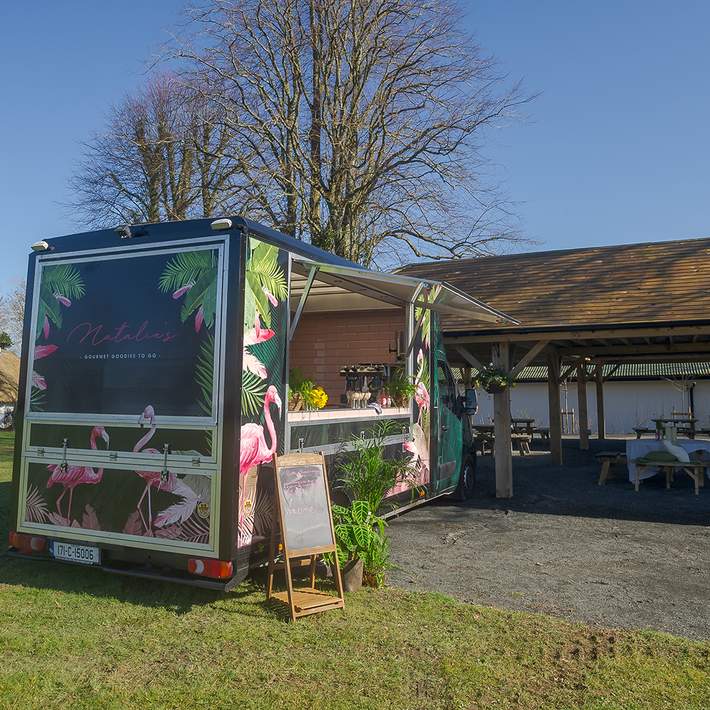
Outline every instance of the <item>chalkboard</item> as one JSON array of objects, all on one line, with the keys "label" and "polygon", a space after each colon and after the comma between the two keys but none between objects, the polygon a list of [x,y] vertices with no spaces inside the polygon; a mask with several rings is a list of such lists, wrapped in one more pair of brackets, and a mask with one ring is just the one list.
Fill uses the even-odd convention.
[{"label": "chalkboard", "polygon": [[335,546],[324,457],[318,454],[293,454],[277,458],[276,467],[277,489],[281,514],[283,540],[286,549],[289,553]]},{"label": "chalkboard", "polygon": [[187,250],[164,249],[136,254],[90,259],[59,260],[44,266],[35,295],[35,327],[31,411],[40,412],[139,416],[149,404],[158,416],[213,416],[212,369],[214,365],[217,320],[220,304],[218,289],[219,249],[210,247]]}]

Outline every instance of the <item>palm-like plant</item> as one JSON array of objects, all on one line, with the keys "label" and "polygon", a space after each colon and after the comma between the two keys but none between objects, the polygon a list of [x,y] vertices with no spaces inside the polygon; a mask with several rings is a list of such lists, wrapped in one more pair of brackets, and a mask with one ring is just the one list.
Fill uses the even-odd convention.
[{"label": "palm-like plant", "polygon": [[62,328],[62,307],[67,307],[71,302],[85,296],[85,288],[83,278],[77,267],[71,264],[59,264],[45,267],[42,271],[35,336],[38,338],[43,331],[47,337],[50,323],[57,328]]},{"label": "palm-like plant", "polygon": [[159,281],[159,289],[165,293],[173,293],[174,299],[184,295],[184,301],[180,312],[181,321],[185,322],[191,315],[201,309],[202,317],[207,328],[211,328],[215,320],[217,296],[217,254],[215,250],[200,250],[179,253],[173,256],[167,264]]}]

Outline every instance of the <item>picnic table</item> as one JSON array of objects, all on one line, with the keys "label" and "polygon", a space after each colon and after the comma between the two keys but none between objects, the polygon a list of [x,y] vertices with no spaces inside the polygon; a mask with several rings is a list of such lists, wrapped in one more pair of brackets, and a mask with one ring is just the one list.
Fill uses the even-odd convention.
[{"label": "picnic table", "polygon": [[689,439],[695,439],[695,426],[698,420],[694,417],[682,417],[672,416],[674,417],[662,418],[655,418],[651,420],[656,424],[656,429],[663,431],[665,425],[668,424],[676,425],[679,432],[687,433]]},{"label": "picnic table", "polygon": [[641,481],[663,472],[667,478],[667,484],[673,480],[673,474],[677,471],[686,473],[694,480],[696,493],[704,483],[703,474],[710,476],[710,441],[685,439],[673,442],[687,451],[690,455],[701,451],[705,457],[704,461],[676,462],[653,462],[646,459],[647,454],[656,451],[666,451],[662,441],[652,440],[627,440],[626,445],[626,455],[629,479],[637,491]]},{"label": "picnic table", "polygon": [[526,417],[515,417],[511,418],[511,422],[513,431],[517,432],[522,431],[532,437],[534,427],[535,419]]}]

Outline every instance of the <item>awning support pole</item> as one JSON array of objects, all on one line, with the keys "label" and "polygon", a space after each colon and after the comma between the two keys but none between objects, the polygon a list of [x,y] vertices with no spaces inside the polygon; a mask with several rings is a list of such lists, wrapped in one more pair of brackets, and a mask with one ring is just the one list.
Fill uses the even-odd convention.
[{"label": "awning support pole", "polygon": [[[411,353],[414,346],[415,339],[421,328],[425,314],[426,308],[427,308],[430,291],[427,290],[424,303],[422,307],[422,311],[420,317],[416,323],[408,344],[405,355],[405,359],[408,358]],[[415,306],[416,301],[425,285],[420,284],[413,295],[411,301],[412,305]]]},{"label": "awning support pole", "polygon": [[313,282],[318,271],[318,266],[311,266],[310,270],[295,313],[291,322],[289,333],[289,341],[292,340],[297,326],[307,299],[313,284]]},{"label": "awning support pole", "polygon": [[603,371],[604,366],[600,364],[596,366],[595,370],[596,392],[597,422],[597,435],[599,440],[604,440],[606,437],[604,404]]}]

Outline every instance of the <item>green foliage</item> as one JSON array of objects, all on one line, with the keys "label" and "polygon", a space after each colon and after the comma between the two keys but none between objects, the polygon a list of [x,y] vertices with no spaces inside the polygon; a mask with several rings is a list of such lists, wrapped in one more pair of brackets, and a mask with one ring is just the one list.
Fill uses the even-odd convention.
[{"label": "green foliage", "polygon": [[335,526],[338,560],[342,567],[352,560],[362,560],[365,574],[374,586],[382,586],[384,582],[384,572],[392,566],[389,562],[389,543],[384,535],[385,521],[376,515],[366,500],[356,500],[348,507],[334,505],[332,509]]},{"label": "green foliage", "polygon": [[267,382],[249,371],[242,370],[241,394],[242,416],[252,416],[260,414],[263,405],[267,387]]},{"label": "green foliage", "polygon": [[244,321],[245,329],[253,329],[257,312],[265,328],[271,327],[271,310],[266,290],[280,301],[286,298],[288,289],[286,276],[278,263],[278,247],[252,238],[250,242],[250,253],[248,257],[246,271]]},{"label": "green foliage", "polygon": [[217,253],[213,250],[201,250],[196,251],[181,252],[173,256],[167,264],[159,281],[159,289],[163,292],[173,292],[191,284],[190,289],[185,293],[180,315],[183,323],[202,306],[205,324],[208,329],[214,325],[216,312],[217,290]]},{"label": "green foliage", "polygon": [[85,295],[85,287],[83,279],[77,267],[71,264],[61,264],[43,267],[39,297],[35,337],[39,338],[44,326],[45,318],[56,328],[62,328],[62,306],[56,296],[62,296],[72,301],[77,300]]},{"label": "green foliage", "polygon": [[336,465],[339,474],[338,483],[348,494],[351,499],[366,501],[373,511],[378,511],[387,492],[397,484],[411,476],[408,457],[403,456],[385,457],[385,441],[387,437],[401,433],[396,422],[392,420],[385,420],[376,423],[370,432],[352,438],[353,450],[342,453]]},{"label": "green foliage", "polygon": [[202,342],[195,369],[195,379],[201,390],[201,396],[200,407],[207,416],[212,416],[213,384],[214,358],[214,337],[208,333],[208,337]]},{"label": "green foliage", "polygon": [[0,331],[0,351],[12,347],[13,342],[9,335],[6,331]]},{"label": "green foliage", "polygon": [[393,371],[386,388],[388,393],[392,398],[397,406],[406,406],[408,401],[414,396],[416,389],[414,384],[411,379],[407,377],[406,372],[404,368],[398,368]]},{"label": "green foliage", "polygon": [[507,371],[497,368],[492,363],[483,367],[477,374],[475,380],[476,384],[486,390],[493,389],[501,389],[515,386],[514,380]]}]

